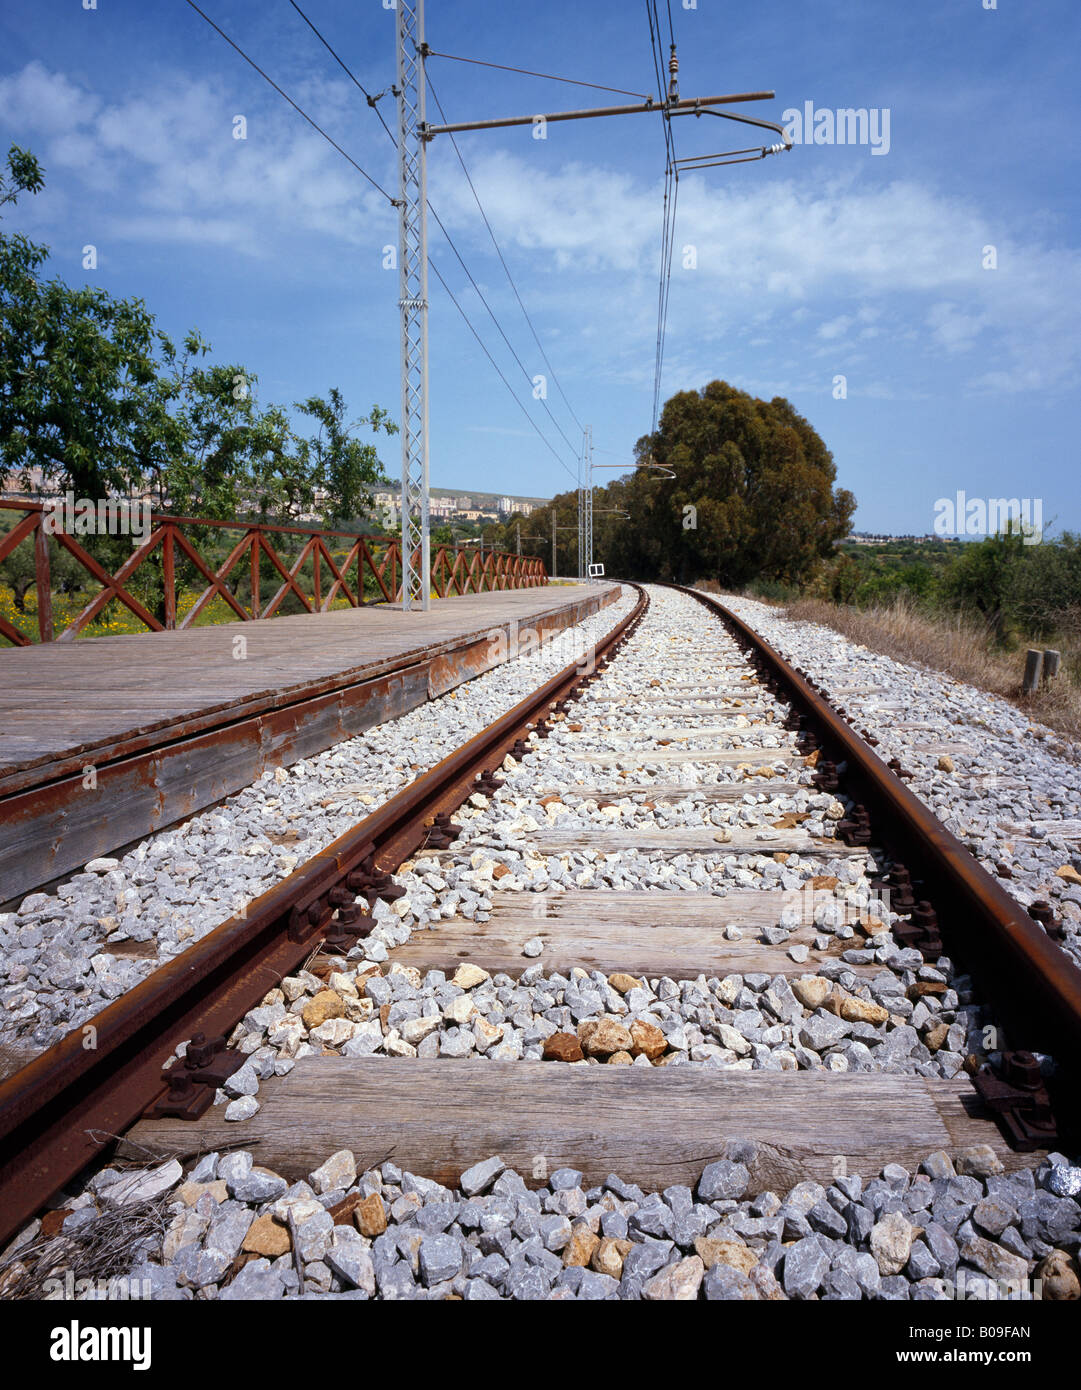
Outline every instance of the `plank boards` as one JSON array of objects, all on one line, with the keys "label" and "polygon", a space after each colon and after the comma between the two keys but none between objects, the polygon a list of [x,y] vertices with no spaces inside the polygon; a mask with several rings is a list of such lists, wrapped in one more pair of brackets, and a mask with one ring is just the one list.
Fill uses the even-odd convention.
[{"label": "plank boards", "polygon": [[[97,752],[99,762],[111,744],[128,744],[134,736],[161,732],[215,712],[231,718],[362,680],[427,656],[484,640],[492,644],[492,627],[514,623],[528,628],[547,615],[578,608],[593,610],[619,595],[618,584],[530,588],[435,600],[429,612],[405,614],[383,605],[173,631],[87,639],[0,650],[0,777],[31,764],[50,765],[67,754]],[[233,640],[241,634],[246,642],[244,660],[235,659]]]},{"label": "plank boards", "polygon": [[645,785],[626,783],[601,787],[570,783],[560,788],[552,787],[531,793],[534,800],[554,794],[565,798],[569,794],[588,800],[617,800],[625,797],[640,798],[657,803],[679,802],[690,798],[708,803],[730,802],[739,800],[749,793],[763,792],[770,796],[790,795],[808,788],[799,784],[763,778],[755,778],[738,782],[705,784],[689,786],[671,783],[661,783]]},{"label": "plank boards", "polygon": [[[545,972],[567,973],[575,967],[656,978],[688,979],[754,972],[792,977],[814,972],[820,963],[837,958],[852,942],[831,937],[827,951],[813,950],[812,895],[780,890],[742,890],[723,896],[696,892],[624,892],[599,889],[550,894],[493,892],[493,913],[488,923],[455,918],[414,934],[408,942],[390,952],[391,962],[450,973],[466,960],[494,973],[502,971],[515,977],[530,965],[541,964]],[[771,946],[756,938],[762,928],[776,926],[784,909],[798,909],[805,924],[794,931],[784,945]],[[807,961],[799,965],[787,954],[788,945],[805,944],[810,948]],[[538,959],[524,956],[523,945],[538,936],[546,948]],[[741,941],[728,941],[723,933],[731,925],[749,933]],[[855,974],[875,974],[880,966],[850,966]]]},{"label": "plank boards", "polygon": [[[696,693],[689,693],[686,698],[690,700],[724,699],[739,700],[751,697],[757,698],[768,693],[762,685],[755,680],[741,683],[705,687],[700,684],[685,688]],[[659,693],[652,696],[630,691],[606,695],[590,695],[589,704],[618,704],[630,701],[636,703],[671,701],[671,693]],[[679,691],[682,687],[677,684],[665,682],[664,692]]]},{"label": "plank boards", "polygon": [[287,1077],[263,1083],[258,1115],[243,1124],[225,1123],[220,1105],[195,1121],[143,1120],[131,1132],[132,1142],[161,1155],[244,1144],[261,1164],[293,1181],[306,1176],[335,1151],[350,1149],[361,1169],[391,1156],[399,1167],[453,1186],[471,1163],[496,1154],[537,1187],[559,1166],[580,1169],[586,1186],[602,1184],[611,1172],[653,1191],[677,1184],[695,1185],[705,1164],[721,1156],[727,1140],[752,1138],[770,1147],[752,1169],[752,1190],[784,1190],[803,1177],[831,1182],[840,1155],[848,1172],[871,1177],[888,1161],[914,1168],[928,1152],[990,1142],[1008,1169],[1035,1163],[1039,1156],[1012,1154],[981,1112],[971,1083],[899,1075],[715,1071],[693,1067],[641,1068],[449,1059],[311,1057],[301,1058]]},{"label": "plank boards", "polygon": [[[386,609],[369,608],[198,629],[0,650],[0,904],[200,810],[258,780],[266,770],[290,765],[417,707],[505,659],[512,644],[494,637],[531,628],[545,640],[618,597],[619,587],[581,585],[553,591],[543,587],[434,602],[431,612],[407,615]],[[96,772],[91,785],[84,779],[88,762]],[[244,642],[244,660],[236,660],[238,642]]]},{"label": "plank boards", "polygon": [[802,755],[790,748],[773,750],[755,749],[719,749],[689,750],[685,748],[658,747],[658,748],[612,752],[575,751],[566,747],[559,750],[566,759],[599,766],[638,768],[648,764],[663,765],[667,764],[710,763],[769,765],[801,761]]},{"label": "plank boards", "polygon": [[[763,719],[752,723],[692,726],[672,725],[646,725],[626,728],[601,725],[598,732],[603,732],[605,739],[651,739],[685,743],[693,739],[732,737],[764,731],[774,734],[779,733],[779,725],[775,722]],[[565,740],[561,738],[559,746],[573,748],[580,740],[584,742],[590,735],[591,730],[585,730],[581,733],[571,733]]]},{"label": "plank boards", "polygon": [[[783,713],[780,709],[759,704],[749,704],[739,701],[719,705],[698,703],[691,705],[679,705],[672,703],[671,697],[665,697],[663,702],[654,702],[645,698],[627,697],[624,701],[612,702],[607,706],[608,710],[630,709],[637,710],[640,706],[657,704],[649,712],[654,715],[689,717],[715,717],[720,716],[778,714]],[[584,714],[592,713],[588,705],[580,704],[577,709]],[[598,711],[603,718],[607,710]]]},{"label": "plank boards", "polygon": [[598,853],[624,852],[628,850],[675,855],[686,853],[705,854],[771,853],[782,852],[831,857],[866,856],[869,850],[862,846],[849,846],[842,841],[818,839],[799,829],[770,831],[771,838],[758,839],[753,829],[732,829],[729,842],[716,839],[719,829],[633,827],[625,830],[538,830],[529,836],[530,845],[542,854],[556,855],[576,851],[594,851]]}]

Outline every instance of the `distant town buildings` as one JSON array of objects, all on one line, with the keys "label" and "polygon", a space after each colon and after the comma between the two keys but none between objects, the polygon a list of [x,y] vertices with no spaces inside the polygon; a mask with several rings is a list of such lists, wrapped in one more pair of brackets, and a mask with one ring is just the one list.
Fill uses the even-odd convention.
[{"label": "distant town buildings", "polygon": [[[476,522],[495,521],[513,515],[529,516],[536,510],[537,502],[504,495],[489,501],[469,495],[439,495],[432,493],[429,499],[429,517],[434,522]],[[400,506],[400,489],[376,491],[373,496],[373,504],[377,513],[385,513],[392,524],[398,517]]]},{"label": "distant town buildings", "polygon": [[[510,496],[441,494],[432,493],[429,502],[429,515],[433,524],[494,522],[515,515],[530,516],[542,503]],[[0,475],[0,499],[38,501],[58,493],[57,486],[48,484],[40,467],[32,467],[27,477],[17,471]],[[383,525],[394,525],[400,518],[400,489],[394,488],[374,491],[372,506],[373,518]],[[305,524],[319,525],[327,499],[324,489],[316,489],[312,506],[294,519]],[[147,499],[158,506],[160,498],[146,493]],[[258,503],[251,501],[253,511]]]},{"label": "distant town buildings", "polygon": [[887,544],[893,542],[905,542],[916,543],[950,541],[955,537],[944,537],[931,534],[916,535],[912,534],[895,535],[891,534],[874,534],[861,532],[849,534],[843,543],[869,546]]}]

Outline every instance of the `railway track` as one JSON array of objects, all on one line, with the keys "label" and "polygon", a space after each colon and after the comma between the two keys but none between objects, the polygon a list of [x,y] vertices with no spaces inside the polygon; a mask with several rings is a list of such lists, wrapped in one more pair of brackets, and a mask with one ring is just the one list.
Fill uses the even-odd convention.
[{"label": "railway track", "polygon": [[[1073,1289],[1081,1173],[1061,1157],[1077,1145],[1074,1060],[1081,1042],[1081,974],[1056,943],[1053,913],[1025,912],[932,816],[851,724],[741,621],[703,594],[652,588],[585,661],[572,664],[222,926],[123,996],[93,1022],[94,1047],[79,1029],[0,1085],[0,1204],[7,1238],[67,1184],[73,1230],[109,1199],[109,1168],[73,1200],[70,1184],[127,1133],[125,1152],[159,1155],[157,1168],[117,1182],[175,1205],[161,1258],[138,1267],[163,1296],[275,1297],[302,1291],[388,1297],[948,1298],[958,1277]],[[184,1185],[173,1155],[203,1154]]]}]

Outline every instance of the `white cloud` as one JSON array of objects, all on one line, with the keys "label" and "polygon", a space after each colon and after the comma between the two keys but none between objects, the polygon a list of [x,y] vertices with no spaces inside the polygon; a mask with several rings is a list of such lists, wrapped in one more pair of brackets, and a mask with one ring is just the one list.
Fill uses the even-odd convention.
[{"label": "white cloud", "polygon": [[[674,261],[665,384],[726,372],[740,380],[763,362],[796,346],[805,360],[832,353],[838,370],[872,352],[867,374],[883,381],[907,375],[917,391],[947,358],[970,391],[1061,389],[1079,379],[1079,348],[1072,307],[1081,299],[1081,253],[1010,233],[997,211],[907,180],[881,184],[877,171],[860,170],[811,188],[768,163],[759,177],[721,183],[711,175],[691,174],[681,180],[675,246],[696,246],[697,270]],[[100,95],[35,61],[0,83],[0,119],[40,156],[50,178],[47,194],[25,217],[33,225],[46,211],[68,231],[69,207],[77,202],[81,226],[93,217],[93,240],[199,244],[248,257],[293,257],[299,241],[314,263],[340,258],[343,249],[371,271],[371,294],[385,292],[375,273],[384,244],[396,241],[394,210],[270,92],[240,112],[224,83],[180,77],[159,83],[153,96]],[[660,231],[660,184],[636,174],[567,162],[550,146],[523,155],[479,146],[466,152],[475,186],[546,344],[562,329],[557,371],[566,358],[611,381],[637,384],[651,375]],[[521,345],[524,326],[452,150],[436,141],[430,165],[430,194],[489,299]],[[391,144],[345,83],[312,81],[302,98],[342,139],[342,144],[391,191],[396,191]],[[435,257],[457,294],[466,279],[435,233]],[[489,341],[496,342],[493,327],[470,291],[464,301]],[[997,245],[1000,270],[982,269],[982,248]],[[248,140],[233,140],[232,121],[238,113],[248,118]]]},{"label": "white cloud", "polygon": [[[182,78],[158,87],[152,100],[136,95],[108,103],[34,61],[14,77],[0,79],[0,119],[20,130],[20,142],[33,148],[48,172],[61,170],[96,193],[117,193],[106,204],[109,234],[141,241],[200,241],[249,255],[269,254],[280,238],[314,231],[339,242],[370,246],[374,264],[394,225],[393,209],[323,140],[273,99],[244,113],[217,82]],[[384,152],[373,138],[370,159],[372,176],[388,178],[393,155],[388,141]],[[247,117],[247,140],[233,138],[233,117]]]}]

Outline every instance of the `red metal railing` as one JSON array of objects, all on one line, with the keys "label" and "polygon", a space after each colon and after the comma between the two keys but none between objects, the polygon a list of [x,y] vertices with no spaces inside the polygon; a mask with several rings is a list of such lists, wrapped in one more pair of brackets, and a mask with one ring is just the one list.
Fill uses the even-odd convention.
[{"label": "red metal railing", "polygon": [[[25,513],[10,532],[0,536],[0,563],[25,542],[33,541],[38,634],[41,642],[74,640],[116,599],[150,631],[190,628],[213,600],[220,597],[240,622],[273,618],[290,595],[308,612],[325,612],[343,598],[352,607],[364,606],[366,584],[373,602],[391,602],[400,597],[401,552],[398,538],[328,530],[150,514],[150,533],[114,573],[110,573],[72,536],[59,527],[52,533],[42,524],[50,504],[0,499],[0,508]],[[437,597],[546,585],[549,580],[542,560],[533,557],[440,546],[431,553],[431,587]],[[49,538],[65,549],[101,588],[61,632],[54,633]],[[128,588],[133,575],[160,551],[158,617]],[[242,533],[227,555],[217,566],[206,560],[186,531],[238,531]],[[176,569],[178,561],[189,563],[206,584],[182,619],[178,620]],[[250,581],[250,604],[246,607],[225,582],[243,561]],[[33,639],[0,614],[0,636],[17,646],[31,645]],[[271,541],[277,536],[306,537],[297,555],[280,556]],[[260,593],[264,561],[280,586],[264,605]],[[347,554],[332,554],[332,538]],[[413,561],[419,568],[419,551]]]}]

